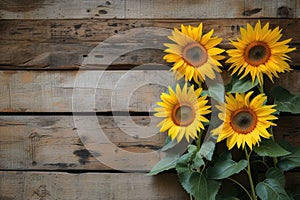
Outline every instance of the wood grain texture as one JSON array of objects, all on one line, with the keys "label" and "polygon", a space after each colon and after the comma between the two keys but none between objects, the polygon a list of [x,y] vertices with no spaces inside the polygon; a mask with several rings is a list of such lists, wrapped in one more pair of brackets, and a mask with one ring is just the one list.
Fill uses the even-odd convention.
[{"label": "wood grain texture", "polygon": [[[86,59],[93,59],[93,56],[97,56],[97,65],[85,66],[89,68],[102,69],[110,66],[111,69],[130,68],[140,65],[150,63],[166,64],[162,58],[165,54],[163,52],[164,47],[162,43],[170,42],[167,37],[171,32],[174,27],[178,27],[182,24],[198,25],[201,20],[204,24],[204,32],[214,29],[217,36],[224,38],[220,47],[228,49],[232,47],[229,43],[229,39],[235,39],[239,34],[240,27],[245,27],[246,23],[256,24],[257,19],[244,19],[192,20],[155,20],[151,19],[147,20],[143,19],[139,20],[131,19],[122,20],[113,19],[109,20],[23,20],[19,21],[13,20],[4,20],[0,21],[0,51],[1,55],[0,62],[0,69],[70,69],[82,67],[82,62]],[[269,21],[271,29],[279,25],[283,30],[283,35],[282,39],[293,38],[291,46],[300,49],[300,31],[298,28],[300,25],[300,19],[274,19],[270,20],[262,19],[263,24]],[[293,61],[291,65],[296,66],[300,66],[300,58],[299,49],[289,54]],[[93,49],[97,50],[97,54],[92,55],[90,54]]]},{"label": "wood grain texture", "polygon": [[0,199],[11,200],[37,199],[42,200],[47,200],[54,199],[58,200],[73,199],[85,200],[106,199],[131,200],[149,199],[154,200],[167,200],[171,199],[178,200],[184,200],[189,198],[178,182],[176,174],[163,174],[156,176],[147,176],[142,173],[90,173],[76,174],[53,172],[1,172],[0,174]]},{"label": "wood grain texture", "polygon": [[187,2],[183,0],[176,1],[172,0],[164,1],[156,0],[146,1],[132,0],[128,1],[122,0],[102,0],[98,1],[94,0],[86,1],[79,0],[73,1],[62,0],[62,1],[39,0],[21,1],[6,1],[2,0],[0,3],[0,17],[3,19],[76,19],[93,18],[97,19],[103,18],[107,19],[116,18],[120,19],[127,18],[195,18],[241,18],[270,17],[274,18],[299,17],[299,6],[295,0],[284,0],[276,1],[268,0],[264,1],[254,0],[228,0],[224,1],[220,0],[214,1],[205,0],[201,1],[191,1]]},{"label": "wood grain texture", "polygon": [[[38,170],[106,170],[115,169],[123,171],[148,171],[161,159],[164,154],[159,151],[163,145],[166,137],[165,133],[160,133],[156,126],[159,121],[157,117],[141,116],[130,117],[128,116],[95,116],[91,115],[87,116],[0,116],[0,168],[3,170],[27,169]],[[99,145],[93,149],[93,144]]]},{"label": "wood grain texture", "polygon": [[[7,71],[0,71],[0,111],[3,112],[112,112],[116,112],[120,111],[127,112],[153,112],[157,102],[162,92],[165,92],[168,85],[176,85],[172,73],[167,70],[155,70],[107,71],[93,71],[89,70],[83,71]],[[276,79],[275,85],[280,85],[288,89],[293,93],[300,93],[300,86],[299,82],[300,73],[299,69],[294,71],[280,75],[281,79]],[[222,74],[225,84],[231,78],[225,70]],[[274,85],[270,83],[266,90],[270,90]]]},{"label": "wood grain texture", "polygon": [[86,71],[0,71],[0,112],[85,112],[128,111],[147,112],[152,111],[161,93],[165,91],[167,86],[175,84],[172,73],[166,70],[143,70],[121,71]]},{"label": "wood grain texture", "polygon": [[[127,116],[83,116],[79,117],[71,116],[0,116],[0,170],[106,170],[115,169],[127,171],[146,171],[150,169],[161,159],[163,155],[160,151],[166,137],[165,133],[160,133],[156,126],[159,121],[157,117],[141,116],[130,117],[133,121]],[[300,146],[300,116],[280,116],[279,120],[275,122],[279,125],[274,129],[275,136],[278,141],[284,139],[296,146]],[[102,139],[95,140],[92,134],[97,135],[102,133],[107,137],[108,141]],[[94,148],[90,145],[97,143],[99,148]],[[109,149],[110,145],[114,147],[112,152]],[[98,123],[92,123],[96,119]],[[120,152],[123,150],[127,152]]]}]

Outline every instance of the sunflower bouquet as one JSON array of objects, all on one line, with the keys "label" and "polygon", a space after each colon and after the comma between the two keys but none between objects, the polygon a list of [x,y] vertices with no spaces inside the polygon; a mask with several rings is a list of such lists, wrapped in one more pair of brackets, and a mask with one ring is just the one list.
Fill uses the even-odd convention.
[{"label": "sunflower bouquet", "polygon": [[231,79],[227,84],[223,83],[220,74],[222,65],[219,61],[225,59],[225,50],[217,47],[222,42],[222,38],[214,36],[214,29],[203,34],[203,26],[201,22],[198,27],[181,25],[181,30],[175,28],[169,39],[174,43],[167,43],[164,58],[167,62],[172,63],[172,70],[178,83],[174,86],[169,86],[166,92],[161,94],[161,101],[157,103],[155,116],[163,119],[158,125],[161,132],[167,132],[167,138],[162,151],[166,151],[166,156],[152,168],[149,174],[154,175],[166,170],[176,169],[180,183],[192,199],[249,199],[253,200],[262,199],[293,199],[296,195],[285,188],[285,179],[284,172],[300,166],[300,147],[296,147],[285,141],[277,141],[273,133],[273,129],[279,116],[280,112],[300,113],[300,95],[294,95],[282,87],[278,86],[271,91],[264,90],[264,77],[268,77],[273,84],[273,78],[279,78],[280,73],[288,72],[292,70],[288,63],[292,59],[286,54],[296,49],[288,46],[291,39],[280,41],[283,31],[277,27],[273,30],[269,28],[269,22],[262,26],[259,20],[253,28],[250,24],[240,30],[240,37],[230,41],[232,48],[227,50],[228,59],[224,62],[230,64]]}]

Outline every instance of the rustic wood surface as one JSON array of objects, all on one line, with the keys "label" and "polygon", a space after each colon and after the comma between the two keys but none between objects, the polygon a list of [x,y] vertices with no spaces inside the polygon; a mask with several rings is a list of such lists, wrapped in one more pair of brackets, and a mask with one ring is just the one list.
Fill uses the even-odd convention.
[{"label": "rustic wood surface", "polygon": [[165,91],[168,85],[174,85],[173,75],[168,71],[140,70],[134,71],[63,71],[0,71],[0,111],[5,112],[96,112],[119,111],[132,111],[145,112],[152,111],[161,93]]},{"label": "rustic wood surface", "polygon": [[[139,168],[135,171],[147,171],[153,167],[155,163],[161,159],[163,155],[160,151],[165,139],[165,133],[159,133],[158,129],[155,127],[159,120],[155,117],[143,116],[138,116],[132,117],[133,121],[131,122],[129,116],[118,116],[114,118],[110,116],[83,116],[86,124],[76,123],[77,118],[72,116],[0,116],[0,123],[1,140],[0,151],[0,170],[72,170],[111,170],[110,166],[106,166],[104,162],[114,163],[118,170],[125,170]],[[281,116],[277,122],[278,126],[274,129],[275,137],[279,140],[284,139],[296,146],[300,146],[300,116]],[[100,141],[99,149],[93,151],[89,151],[89,145],[94,142],[90,136],[91,133],[95,134],[99,134],[101,129],[110,142]],[[107,148],[110,145],[114,145],[114,150],[122,149],[126,151],[126,156],[123,157],[122,162],[115,162],[112,160],[125,152],[115,151],[110,152]],[[100,128],[91,123],[96,118]],[[134,156],[135,161],[130,163],[131,156]],[[140,155],[144,158],[137,159]],[[106,155],[112,157],[107,159]],[[294,123],[294,127],[289,125]]]},{"label": "rustic wood surface", "polygon": [[[119,170],[127,170],[130,168],[134,169],[138,167],[139,171],[148,171],[164,155],[159,152],[165,139],[165,134],[159,132],[155,126],[159,120],[155,117],[143,116],[132,116],[133,122],[129,121],[129,116],[121,116],[113,118],[112,116],[83,116],[88,123],[83,127],[81,123],[76,123],[76,117],[70,116],[0,116],[0,139],[1,143],[0,150],[0,169],[13,170],[21,169],[28,170],[111,170],[110,166],[107,166],[100,161],[106,161],[106,157],[101,159],[100,153],[102,156],[111,155],[110,163],[123,152],[117,151],[110,152],[104,148],[110,145],[114,145],[116,149],[121,149],[127,151],[123,159],[124,163],[128,163],[130,166],[123,167],[121,163],[117,166]],[[296,146],[300,146],[300,124],[298,123],[300,116],[281,116],[274,131],[275,135],[278,140],[284,139]],[[99,146],[101,153],[88,151],[89,144],[93,142],[88,133],[94,133],[98,134],[102,130],[110,142],[103,142]],[[129,163],[132,156],[142,156],[138,163],[136,162]],[[91,123],[95,117],[98,121],[101,129],[96,126]],[[142,159],[147,159],[147,162],[143,163]],[[294,127],[289,125],[294,123]]]},{"label": "rustic wood surface", "polygon": [[[78,117],[70,116],[0,116],[0,123],[1,140],[0,151],[0,169],[7,169],[12,170],[16,169],[55,170],[110,170],[113,165],[109,166],[104,165],[111,163],[115,159],[123,155],[122,162],[116,163],[117,170],[125,170],[148,171],[162,158],[163,154],[159,151],[163,145],[166,135],[160,132],[156,126],[159,121],[156,117],[142,116],[114,116],[91,116]],[[100,130],[108,139],[108,141],[93,141],[91,134],[100,134]],[[95,142],[99,142],[99,148],[93,151],[89,149],[89,145]],[[96,119],[99,127],[92,123]],[[112,152],[109,149],[110,145],[114,147]],[[77,121],[84,120],[84,124]],[[134,158],[133,163],[130,159]]]},{"label": "rustic wood surface", "polygon": [[208,0],[197,1],[195,0],[187,2],[183,0],[178,1],[170,0],[164,1],[156,0],[148,1],[132,0],[128,1],[122,0],[99,0],[101,1],[92,0],[84,2],[79,0],[74,1],[60,0],[62,1],[40,0],[20,1],[14,0],[10,1],[0,0],[0,17],[4,19],[61,19],[104,18],[106,19],[117,18],[121,19],[126,18],[253,18],[260,17],[291,18],[300,16],[299,5],[297,0],[282,0],[276,1],[268,0],[264,1],[254,0],[229,0],[225,1],[221,0],[212,1]]},{"label": "rustic wood surface", "polygon": [[[281,85],[294,93],[300,93],[300,19],[300,0],[294,0],[235,0],[197,1],[169,0],[165,1],[155,0],[91,0],[87,1],[47,0],[0,0],[0,169],[0,199],[10,200],[37,199],[41,200],[62,199],[188,199],[175,174],[163,174],[154,177],[146,176],[145,172],[165,155],[159,151],[164,142],[165,133],[159,133],[155,125],[159,120],[151,115],[161,93],[165,91],[167,85],[174,85],[174,80],[168,72],[169,66],[162,58],[165,54],[163,43],[170,42],[166,36],[170,34],[173,28],[185,24],[197,25],[203,21],[205,33],[213,28],[217,36],[224,38],[220,47],[227,49],[231,47],[229,40],[239,36],[240,28],[251,22],[253,26],[259,18],[263,24],[270,22],[271,29],[277,26],[283,29],[283,39],[294,38],[289,45],[298,49],[291,53],[293,72],[280,75],[280,79],[275,79],[275,85]],[[298,147],[300,144],[300,115],[285,115],[277,121],[278,125],[274,130],[275,136],[278,140],[285,139]],[[300,185],[300,174],[295,170],[286,174],[288,188],[295,188]],[[223,72],[222,76],[225,83],[230,80],[229,72]],[[266,80],[266,91],[270,91],[273,85]],[[229,66],[222,61],[226,69]]]},{"label": "rustic wood surface", "polygon": [[[171,33],[171,29],[175,27],[180,27],[180,24],[186,24],[198,25],[201,20],[204,24],[204,32],[215,29],[215,35],[224,38],[220,47],[227,49],[231,47],[229,44],[229,39],[235,39],[239,34],[240,27],[245,27],[246,23],[256,24],[257,19],[217,19],[213,20],[209,19],[199,20],[159,20],[131,19],[121,20],[113,19],[111,20],[23,20],[19,21],[13,20],[4,20],[0,21],[0,51],[1,55],[0,62],[0,69],[64,69],[85,68],[104,69],[110,66],[110,69],[118,69],[122,68],[129,69],[136,66],[149,63],[166,64],[163,60],[163,43],[171,41],[166,38]],[[300,25],[300,19],[261,19],[262,23],[270,22],[270,27],[274,28],[278,26],[283,29],[283,35],[282,39],[293,38],[290,46],[300,49],[300,31],[298,28]],[[293,59],[291,65],[296,66],[300,65],[299,49],[289,54]],[[95,57],[94,65],[82,66],[82,62],[86,59],[92,59]],[[93,49],[97,50],[94,54],[90,54]]]},{"label": "rustic wood surface", "polygon": [[86,200],[105,199],[132,200],[148,199],[151,200],[170,200],[168,199],[181,200],[188,199],[188,197],[178,182],[176,174],[163,174],[156,176],[147,176],[142,173],[89,173],[75,174],[59,172],[6,172],[0,171],[0,199],[5,200],[23,199],[42,200],[53,200],[82,199]]},{"label": "rustic wood surface", "polygon": [[[85,70],[80,72],[74,71],[0,71],[0,111],[3,112],[108,112],[112,111],[153,112],[157,101],[159,101],[161,92],[165,92],[168,85],[175,85],[172,74],[166,70],[155,70],[109,71],[97,71]],[[281,85],[289,90],[293,93],[300,93],[300,86],[299,82],[300,70],[295,70],[289,73],[281,74],[281,78],[276,80],[277,84]],[[228,82],[229,77],[228,72],[223,72],[224,83]],[[266,90],[270,89],[271,85]]]}]

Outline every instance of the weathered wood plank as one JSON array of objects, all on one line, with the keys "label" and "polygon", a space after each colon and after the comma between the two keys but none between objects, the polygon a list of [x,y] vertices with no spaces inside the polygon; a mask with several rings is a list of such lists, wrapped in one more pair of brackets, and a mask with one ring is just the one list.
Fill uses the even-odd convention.
[{"label": "weathered wood plank", "polygon": [[299,17],[299,6],[296,2],[296,0],[286,0],[276,1],[268,0],[263,2],[255,0],[230,0],[224,1],[220,0],[214,1],[205,0],[201,1],[191,1],[187,2],[182,0],[178,1],[171,0],[165,1],[155,0],[149,1],[129,0],[131,1],[119,0],[105,0],[95,1],[97,0],[84,1],[78,0],[69,2],[71,1],[30,0],[32,1],[0,1],[0,18],[5,19],[74,19],[93,18],[97,19],[104,18],[108,19],[113,18],[117,18],[121,19],[128,18],[200,18],[238,18],[273,17],[278,18],[295,17]]},{"label": "weathered wood plank", "polygon": [[245,0],[245,10],[243,13],[244,16],[259,17],[265,17],[265,16],[269,17],[288,18],[299,17],[300,15],[299,10],[297,7],[297,0],[283,0],[275,1],[269,0],[265,1],[255,0]]},{"label": "weathered wood plank", "polygon": [[138,200],[142,199],[161,200],[166,200],[170,199],[181,200],[188,199],[187,195],[178,182],[176,174],[163,174],[156,176],[147,176],[142,173],[94,173],[74,174],[58,172],[53,173],[45,172],[1,172],[0,174],[0,199],[7,200],[12,199],[16,200],[31,199],[41,199],[45,200],[52,199],[69,199],[92,200],[99,199]]},{"label": "weathered wood plank", "polygon": [[[117,34],[118,33],[124,34],[124,32],[135,28],[143,28],[150,27],[172,29],[176,27],[179,28],[181,24],[198,26],[201,21],[204,25],[203,29],[205,33],[214,28],[216,35],[223,38],[228,43],[228,39],[236,37],[238,35],[240,27],[245,27],[246,23],[255,24],[258,19],[221,19],[126,19],[122,20],[116,19],[110,19],[90,20],[86,19],[76,20],[63,20],[65,19],[56,20],[0,20],[0,36],[1,44],[8,42],[14,43],[19,42],[38,42],[77,43],[78,41],[93,42],[98,42],[103,41],[109,37]],[[300,19],[278,19],[260,19],[263,25],[268,22],[270,23],[270,28],[274,28],[278,26],[283,29],[283,38],[288,38],[293,37],[296,41],[300,40],[299,31],[297,28],[300,22]],[[141,41],[141,36],[136,39],[132,33],[127,39],[132,43],[133,42]],[[117,37],[108,41],[117,43],[120,42],[120,37]],[[160,37],[166,37],[157,34],[156,40]],[[150,37],[150,39],[154,39],[154,37]]]},{"label": "weathered wood plank", "polygon": [[[97,66],[93,68],[102,69],[110,65],[116,66],[119,68],[125,67],[129,68],[135,66],[148,63],[155,63],[166,64],[162,59],[164,54],[162,50],[166,48],[162,44],[169,41],[166,36],[170,34],[172,28],[179,27],[181,23],[197,25],[201,20],[119,20],[113,19],[111,20],[24,20],[19,21],[11,20],[6,20],[0,21],[0,54],[2,55],[0,59],[0,68],[4,69],[46,69],[54,69],[79,68],[84,59],[91,57],[90,52],[96,47],[98,57]],[[227,49],[231,47],[229,43],[229,39],[234,39],[239,33],[239,29],[247,23],[255,24],[258,20],[234,19],[221,19],[217,20],[203,20],[205,32],[215,28],[215,34],[224,39],[220,47]],[[288,38],[293,38],[291,45],[300,49],[300,30],[296,27],[300,27],[300,19],[286,20],[288,19],[276,19],[268,20],[262,19],[262,23],[270,22],[272,28],[279,26],[283,29],[283,39]],[[298,50],[289,54],[292,58],[294,67],[300,65],[300,55]]]},{"label": "weathered wood plank", "polygon": [[[165,133],[160,133],[156,125],[159,121],[157,117],[141,116],[130,117],[126,116],[89,116],[0,116],[0,170],[106,170],[113,169],[129,171],[146,171],[152,168],[156,162],[160,160],[163,155],[160,151],[166,137]],[[280,116],[280,119],[275,122],[279,125],[274,129],[275,136],[278,141],[282,139],[289,141],[296,146],[300,146],[300,116]],[[94,139],[94,135],[98,135],[104,133],[108,140],[98,138]],[[98,148],[94,148],[90,145],[100,142]],[[114,146],[113,151],[108,150],[110,146]],[[133,162],[130,161],[134,158]]]},{"label": "weathered wood plank", "polygon": [[[88,70],[84,71],[0,71],[0,112],[99,112],[122,111],[126,112],[130,111],[139,112],[153,112],[161,93],[165,91],[168,85],[175,85],[175,81],[172,73],[167,70],[142,70],[120,71],[95,71]],[[280,75],[281,79],[276,79],[276,84],[281,85],[289,90],[293,93],[300,93],[300,86],[299,82],[300,73],[299,69],[294,71]],[[224,71],[222,74],[224,82],[228,82],[230,78],[228,72]],[[274,85],[269,85],[267,90]]]},{"label": "weathered wood plank", "polygon": [[175,84],[172,73],[166,70],[142,70],[120,71],[86,71],[0,71],[0,112],[95,112],[118,111],[123,111],[127,112],[132,111],[145,112],[152,111],[161,93],[165,91],[167,86]]},{"label": "weathered wood plank", "polygon": [[[162,158],[163,154],[160,150],[165,140],[166,135],[160,132],[156,126],[159,121],[158,118],[146,116],[137,116],[133,117],[125,116],[90,116],[0,116],[0,168],[14,170],[14,169],[55,170],[106,170],[113,169],[131,171],[145,171],[149,170]],[[98,148],[93,148],[92,144],[97,144]],[[110,150],[111,146],[113,150]]]}]

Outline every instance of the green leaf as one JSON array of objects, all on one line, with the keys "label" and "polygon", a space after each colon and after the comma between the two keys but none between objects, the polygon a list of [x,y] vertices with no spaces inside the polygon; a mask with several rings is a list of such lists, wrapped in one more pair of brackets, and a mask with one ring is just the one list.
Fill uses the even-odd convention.
[{"label": "green leaf", "polygon": [[266,178],[272,178],[276,180],[280,183],[282,187],[285,187],[285,177],[283,173],[280,169],[274,167],[269,169],[268,170],[266,173]]},{"label": "green leaf", "polygon": [[199,154],[196,154],[195,158],[194,158],[192,167],[195,169],[196,169],[204,165],[205,164],[203,159],[201,158]]},{"label": "green leaf", "polygon": [[155,175],[163,171],[175,168],[177,161],[180,157],[181,154],[185,151],[188,144],[186,140],[181,140],[181,142],[176,145],[171,149],[168,150],[162,160],[159,161],[151,170],[148,174],[149,175]]},{"label": "green leaf", "polygon": [[197,150],[197,146],[195,145],[190,144],[189,146],[188,144],[188,152],[191,153],[195,153]]},{"label": "green leaf", "polygon": [[[230,177],[231,175],[239,173],[242,170],[247,167],[248,162],[245,160],[241,160],[238,162],[236,162],[231,159],[231,156],[230,152],[223,153],[222,156],[215,162],[214,167],[212,167],[208,168],[208,172],[209,178],[214,179],[222,179]],[[227,155],[229,154],[230,156]]]},{"label": "green leaf", "polygon": [[178,144],[177,140],[173,139],[175,140],[171,140],[171,137],[169,136],[167,136],[163,147],[162,147],[161,151],[165,151],[172,148],[176,145]]},{"label": "green leaf", "polygon": [[260,156],[266,156],[275,157],[284,156],[289,154],[291,153],[283,148],[272,139],[262,139],[262,140],[259,145],[254,147],[254,151]]},{"label": "green leaf", "polygon": [[200,150],[197,152],[197,156],[202,157],[200,158],[205,158],[210,161],[212,160],[212,156],[215,148],[215,143],[212,141],[207,141],[205,142],[201,145],[201,146]]},{"label": "green leaf", "polygon": [[209,85],[207,93],[208,93],[208,97],[209,96],[216,100],[220,102],[224,102],[225,93],[225,89],[223,84],[217,83],[213,83],[215,84]]},{"label": "green leaf", "polygon": [[190,170],[189,167],[190,163],[193,159],[195,156],[197,149],[198,148],[194,145],[189,145],[188,148],[188,153],[185,154],[180,157],[177,161],[176,166],[176,170],[178,173],[179,174],[187,171]]},{"label": "green leaf", "polygon": [[277,105],[276,108],[278,111],[285,112],[289,112],[295,114],[299,114],[300,112],[300,94],[294,95],[284,88],[280,86],[278,86],[273,89],[274,103],[275,104]]},{"label": "green leaf", "polygon": [[256,78],[255,80],[253,85],[252,86],[252,81],[250,76],[246,76],[246,77],[239,80],[239,77],[235,75],[233,75],[231,79],[231,82],[226,85],[226,91],[232,93],[241,93],[246,92],[253,88],[254,87],[258,84],[258,80]]},{"label": "green leaf", "polygon": [[286,171],[290,170],[297,167],[300,167],[300,147],[295,147],[286,142],[281,143],[281,145],[292,153],[290,154],[279,158],[279,163],[278,161],[277,165],[281,170]]},{"label": "green leaf", "polygon": [[215,200],[216,196],[217,193],[221,185],[221,183],[214,180],[207,179],[204,173],[194,172],[190,174],[186,173],[180,178],[180,182],[181,182],[184,188],[189,194],[193,195],[196,199],[201,200]]},{"label": "green leaf", "polygon": [[155,175],[163,171],[168,170],[174,168],[175,168],[177,160],[179,159],[180,155],[181,154],[168,154],[160,160],[151,170],[148,174],[149,175]]},{"label": "green leaf", "polygon": [[178,179],[182,186],[186,191],[187,193],[191,194],[191,186],[189,181],[192,173],[194,172],[192,171],[188,168],[187,167],[185,171],[181,170],[183,171],[180,173],[178,173]]},{"label": "green leaf", "polygon": [[290,198],[283,187],[282,186],[277,180],[271,178],[267,178],[262,182],[258,183],[255,189],[257,194],[260,199],[265,200],[289,200]]}]

